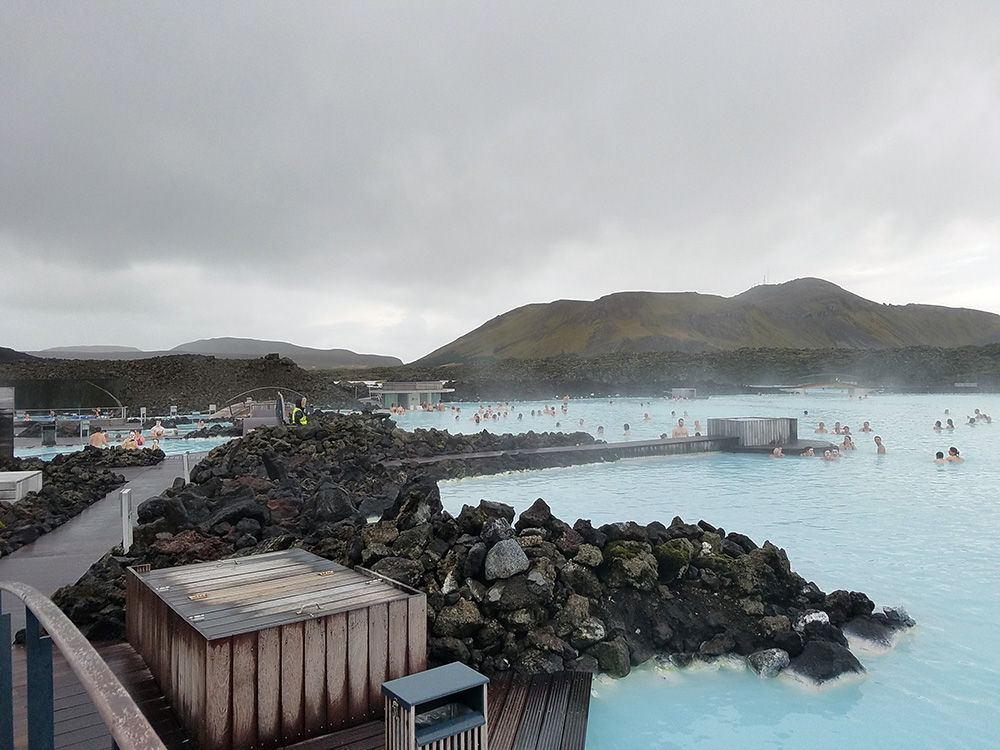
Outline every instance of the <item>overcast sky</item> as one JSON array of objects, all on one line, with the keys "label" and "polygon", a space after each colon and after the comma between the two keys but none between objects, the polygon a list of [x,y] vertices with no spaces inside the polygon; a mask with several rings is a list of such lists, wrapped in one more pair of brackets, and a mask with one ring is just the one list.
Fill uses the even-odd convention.
[{"label": "overcast sky", "polygon": [[0,345],[22,350],[103,343],[161,350],[198,338],[240,336],[392,355],[411,361],[519,305],[563,299],[593,299],[619,290],[692,291],[732,296],[756,284],[816,275],[880,303],[922,302],[1000,311],[1000,1],[852,2],[469,2],[72,2],[0,0]]}]

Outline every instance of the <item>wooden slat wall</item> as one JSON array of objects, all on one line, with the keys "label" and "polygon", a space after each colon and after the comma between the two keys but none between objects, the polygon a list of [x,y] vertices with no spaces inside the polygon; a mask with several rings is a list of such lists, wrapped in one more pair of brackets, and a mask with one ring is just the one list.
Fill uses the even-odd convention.
[{"label": "wooden slat wall", "polygon": [[232,746],[248,750],[256,750],[259,746],[258,741],[257,706],[258,700],[257,667],[258,633],[250,633],[236,636],[232,639],[232,683],[239,688],[232,693]]},{"label": "wooden slat wall", "polygon": [[411,597],[406,600],[408,608],[407,613],[408,617],[407,632],[408,645],[407,650],[407,669],[406,674],[412,674],[426,670],[427,666],[427,655],[426,651],[427,637],[426,629],[427,625],[426,596]]},{"label": "wooden slat wall", "polygon": [[426,669],[426,598],[417,592],[389,602],[377,595],[364,607],[208,641],[139,577],[130,572],[127,581],[127,633],[135,649],[143,656],[179,718],[200,747],[266,750],[382,718],[385,711],[381,683]]},{"label": "wooden slat wall", "polygon": [[258,644],[257,685],[258,699],[257,710],[258,736],[260,747],[267,748],[277,746],[279,737],[281,708],[280,697],[281,657],[280,644],[280,633],[274,628],[257,632]]},{"label": "wooden slat wall", "polygon": [[320,618],[304,622],[304,729],[309,733],[326,731],[328,727],[327,721],[326,658],[326,632],[325,623]]},{"label": "wooden slat wall", "polygon": [[797,440],[797,418],[764,418],[742,419],[710,418],[708,422],[708,433],[713,436],[725,435],[739,437],[743,447],[756,446],[779,445]]},{"label": "wooden slat wall", "polygon": [[[232,639],[223,639],[216,641],[209,641],[205,644],[206,654],[206,694],[209,699],[205,702],[206,748],[218,748],[230,746],[232,724],[231,701],[224,698],[230,694],[232,681],[231,670],[232,648]],[[215,699],[216,695],[223,699]]]},{"label": "wooden slat wall", "polygon": [[367,640],[368,634],[368,610],[362,609],[348,612],[347,669],[348,705],[349,724],[361,723],[366,715],[369,703],[368,654]]},{"label": "wooden slat wall", "polygon": [[327,726],[331,729],[338,729],[348,726],[349,720],[347,669],[347,613],[340,613],[326,618],[326,671],[327,693]]}]

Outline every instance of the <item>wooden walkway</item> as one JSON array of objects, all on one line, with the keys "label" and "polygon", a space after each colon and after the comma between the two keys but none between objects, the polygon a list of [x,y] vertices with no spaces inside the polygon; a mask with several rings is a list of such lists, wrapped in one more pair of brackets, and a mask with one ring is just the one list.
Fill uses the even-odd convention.
[{"label": "wooden walkway", "polygon": [[550,675],[504,675],[493,680],[489,686],[489,750],[582,750],[585,746],[592,674],[584,672],[564,672]]},{"label": "wooden walkway", "polygon": [[[585,746],[592,674],[582,672],[563,672],[552,675],[504,675],[494,678],[488,688],[489,750],[583,750]],[[56,723],[55,747],[61,750],[109,750],[112,738],[86,693],[58,651],[54,650],[55,719]],[[189,750],[193,747],[142,659],[128,643],[98,646],[99,652],[136,702],[170,750]],[[289,746],[285,750],[384,750],[384,721],[372,721],[358,726]],[[13,647],[14,696],[25,696],[25,653],[23,647]],[[24,699],[15,704],[15,748],[27,748]]]},{"label": "wooden walkway", "polygon": [[[584,672],[562,672],[551,675],[523,675],[505,674],[492,680],[488,688],[488,745],[490,750],[585,750],[592,674]],[[377,721],[291,746],[284,750],[384,750],[384,723]]]},{"label": "wooden walkway", "polygon": [[[585,750],[592,674],[584,672],[562,672],[551,675],[522,675],[506,674],[493,679],[488,686],[488,738],[490,750]],[[384,722],[376,721],[290,746],[284,750],[384,750]]]},{"label": "wooden walkway", "polygon": [[[55,747],[62,750],[110,750],[112,741],[111,736],[90,699],[58,649],[53,649],[53,666],[55,733]],[[135,701],[169,750],[187,750],[192,747],[142,659],[127,643],[98,646],[97,650]],[[15,727],[15,748],[27,748],[26,706],[24,700],[26,693],[25,649],[19,645],[12,648]]]}]

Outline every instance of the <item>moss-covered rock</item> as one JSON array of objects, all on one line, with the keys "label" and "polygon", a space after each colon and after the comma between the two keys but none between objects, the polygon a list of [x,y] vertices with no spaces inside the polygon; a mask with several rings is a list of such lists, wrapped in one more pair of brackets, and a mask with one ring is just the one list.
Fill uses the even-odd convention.
[{"label": "moss-covered rock", "polygon": [[679,538],[668,541],[653,548],[653,552],[657,562],[659,579],[666,582],[674,581],[684,575],[690,563],[694,550],[694,546],[691,541],[685,538]]},{"label": "moss-covered rock", "polygon": [[601,579],[611,588],[630,587],[645,591],[652,590],[658,583],[658,564],[649,544],[643,542],[619,540],[607,544],[604,549],[604,562],[600,568]]}]

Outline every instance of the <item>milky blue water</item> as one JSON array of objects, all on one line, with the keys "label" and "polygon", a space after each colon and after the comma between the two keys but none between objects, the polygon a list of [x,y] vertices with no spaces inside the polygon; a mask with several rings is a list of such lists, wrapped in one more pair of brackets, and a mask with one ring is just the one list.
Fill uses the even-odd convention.
[{"label": "milky blue water", "polygon": [[[231,437],[191,438],[174,438],[169,436],[160,440],[160,448],[168,456],[182,454],[188,452],[207,452],[230,441]],[[37,438],[35,445],[16,447],[14,453],[15,457],[22,458],[39,458],[46,461],[51,460],[53,456],[77,452],[83,449],[84,442],[72,445],[40,446],[41,438]],[[125,438],[128,433],[128,429],[109,430],[109,440],[113,446],[121,442],[115,439],[115,435],[120,434]],[[198,428],[197,424],[179,426],[178,431],[181,436]],[[145,447],[149,448],[152,444],[152,439],[147,432],[144,436],[146,443]]]},{"label": "milky blue water", "polygon": [[[465,405],[458,423],[452,413],[412,413],[396,420],[405,429],[423,426],[469,432],[487,428],[497,432],[576,427],[580,418],[591,431],[603,423],[608,440],[622,439],[622,424],[629,422],[633,440],[659,437],[686,411],[688,424],[715,416],[798,416],[800,436],[810,438],[818,420],[850,424],[859,449],[837,463],[794,457],[774,461],[763,456],[712,455],[628,460],[612,464],[555,469],[441,483],[442,497],[449,511],[485,498],[510,504],[520,511],[542,496],[563,519],[589,518],[596,524],[624,520],[669,522],[676,514],[691,522],[701,519],[785,548],[795,570],[827,591],[841,588],[866,592],[879,605],[903,605],[918,623],[894,650],[881,654],[855,651],[870,673],[862,680],[816,691],[784,678],[763,681],[751,672],[728,667],[681,670],[645,665],[623,680],[597,679],[594,685],[587,748],[713,748],[738,747],[839,748],[868,747],[943,748],[1000,748],[1000,423],[968,427],[963,424],[975,408],[1000,417],[999,397],[874,395],[865,400],[830,395],[715,398],[681,403],[630,399],[571,401],[566,415],[529,417],[542,403],[513,404],[513,417],[480,427],[466,420],[477,405]],[[961,465],[934,465],[933,453],[955,445],[967,460]],[[945,408],[959,426],[950,433],[932,431],[933,421],[946,418]],[[871,437],[881,435],[889,452],[878,457]],[[866,419],[876,432],[857,432]]]}]

